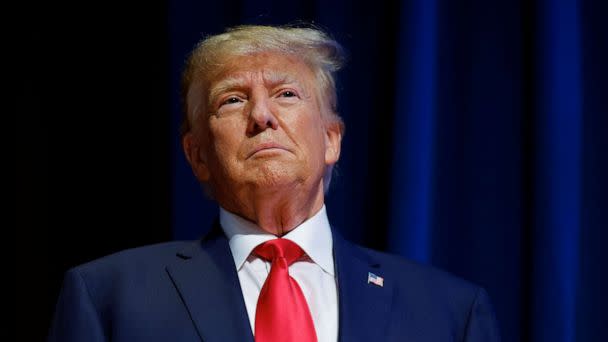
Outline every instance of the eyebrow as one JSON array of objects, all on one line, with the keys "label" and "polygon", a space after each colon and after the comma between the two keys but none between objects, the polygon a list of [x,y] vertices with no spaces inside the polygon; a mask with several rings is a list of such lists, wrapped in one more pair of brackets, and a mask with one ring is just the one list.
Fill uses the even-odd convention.
[{"label": "eyebrow", "polygon": [[[209,92],[208,103],[212,103],[219,95],[230,90],[239,89],[244,88],[247,81],[246,75],[235,75],[223,79],[212,86]],[[263,76],[265,85],[271,87],[283,84],[296,84],[303,90],[305,89],[299,80],[291,74],[279,72],[265,72]]]}]

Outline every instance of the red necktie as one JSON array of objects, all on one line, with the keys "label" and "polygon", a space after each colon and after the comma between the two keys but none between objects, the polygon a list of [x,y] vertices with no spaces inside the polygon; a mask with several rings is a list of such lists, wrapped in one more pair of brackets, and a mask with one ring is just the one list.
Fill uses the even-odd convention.
[{"label": "red necktie", "polygon": [[254,249],[254,253],[266,260],[272,262],[270,272],[261,290],[257,304],[255,322],[255,342],[316,342],[317,338],[312,318],[305,298],[296,280],[289,275],[288,267],[304,254],[303,250],[295,243],[287,239],[279,238],[262,243]]}]

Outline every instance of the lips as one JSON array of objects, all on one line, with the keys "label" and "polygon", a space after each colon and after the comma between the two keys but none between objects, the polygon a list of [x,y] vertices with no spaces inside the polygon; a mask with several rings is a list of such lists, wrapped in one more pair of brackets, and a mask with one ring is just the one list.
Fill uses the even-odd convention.
[{"label": "lips", "polygon": [[278,150],[289,151],[287,148],[279,144],[272,142],[268,142],[266,143],[262,143],[258,145],[254,146],[256,147],[248,153],[247,158],[249,158],[255,155],[256,153],[269,150]]}]

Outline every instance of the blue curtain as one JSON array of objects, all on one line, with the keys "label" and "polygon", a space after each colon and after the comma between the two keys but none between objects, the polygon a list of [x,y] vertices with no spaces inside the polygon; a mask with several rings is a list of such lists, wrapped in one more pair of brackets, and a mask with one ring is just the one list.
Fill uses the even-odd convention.
[{"label": "blue curtain", "polygon": [[348,66],[339,75],[339,110],[347,126],[342,156],[326,203],[332,224],[353,241],[440,267],[485,287],[491,295],[505,341],[608,341],[608,259],[603,249],[608,240],[608,88],[608,2],[601,0],[478,1],[416,0],[398,2],[302,1],[232,1],[203,3],[185,0],[170,0],[169,7],[173,150],[173,226],[175,239],[194,239],[206,231],[218,212],[215,204],[205,199],[183,157],[177,133],[180,115],[178,100],[179,76],[185,56],[199,38],[236,24],[283,24],[305,21],[326,29],[345,46],[349,54]]}]

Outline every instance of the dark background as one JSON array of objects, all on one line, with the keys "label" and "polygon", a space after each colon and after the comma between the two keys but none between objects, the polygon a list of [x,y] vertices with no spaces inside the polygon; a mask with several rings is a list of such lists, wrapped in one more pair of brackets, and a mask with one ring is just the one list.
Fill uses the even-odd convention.
[{"label": "dark background", "polygon": [[164,2],[134,4],[99,2],[75,4],[31,3],[32,8],[22,7],[22,20],[17,20],[22,36],[13,52],[18,58],[18,93],[16,110],[17,169],[16,288],[17,316],[16,341],[44,341],[64,272],[72,266],[121,249],[171,239],[170,159],[168,41],[166,6]]},{"label": "dark background", "polygon": [[604,309],[608,304],[608,263],[603,248],[607,241],[608,101],[606,2],[598,0],[478,1],[421,0],[382,2],[245,1],[207,2],[167,0],[140,2],[89,2],[77,4],[23,3],[9,35],[16,37],[7,67],[17,76],[15,98],[17,179],[16,270],[17,341],[43,341],[66,268],[119,250],[172,239],[193,239],[203,234],[216,214],[216,205],[204,199],[182,156],[177,135],[180,110],[177,102],[179,73],[186,54],[203,35],[220,32],[227,26],[245,23],[274,24],[313,21],[343,43],[350,57],[347,66],[339,75],[339,108],[347,127],[341,159],[326,203],[331,221],[346,237],[367,246],[393,252],[442,268],[485,287],[493,300],[505,341],[608,341]]}]

